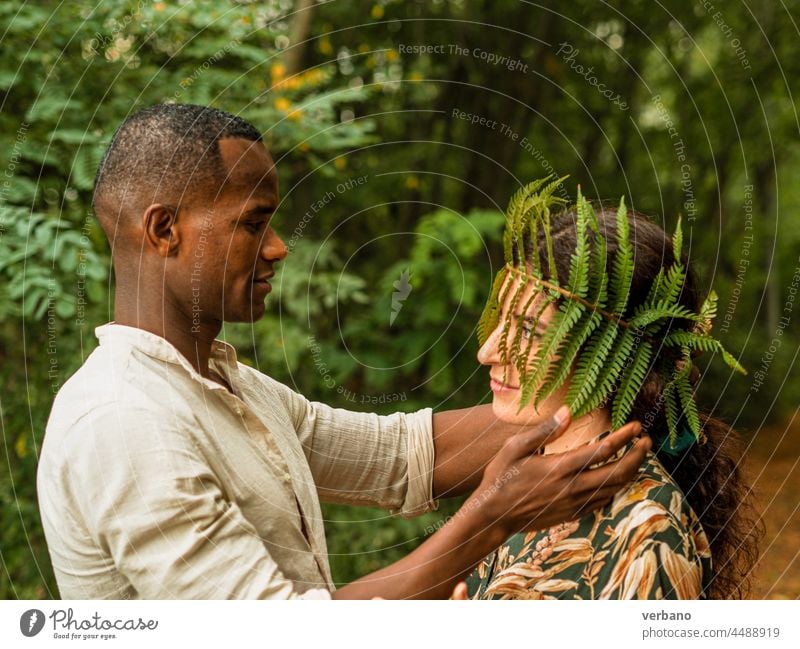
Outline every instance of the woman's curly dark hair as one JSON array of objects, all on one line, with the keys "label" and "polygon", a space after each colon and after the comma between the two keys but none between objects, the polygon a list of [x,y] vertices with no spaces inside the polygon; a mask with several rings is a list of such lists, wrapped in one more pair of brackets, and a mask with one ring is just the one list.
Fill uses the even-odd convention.
[{"label": "woman's curly dark hair", "polygon": [[[759,556],[758,546],[763,532],[763,524],[753,505],[752,490],[744,477],[741,462],[743,451],[739,435],[724,422],[701,412],[701,440],[676,456],[671,456],[654,447],[658,459],[680,487],[700,521],[710,543],[713,573],[707,581],[705,596],[712,599],[736,599],[748,596],[752,568]],[[630,317],[634,309],[645,301],[660,269],[670,267],[675,261],[671,238],[663,230],[644,215],[629,211],[634,262],[634,272],[625,317]],[[655,441],[669,438],[663,395],[665,380],[657,371],[651,369],[636,399],[630,419],[638,420]],[[556,268],[559,278],[568,277],[570,260],[576,246],[576,213],[570,209],[554,216],[550,224]],[[616,209],[604,208],[599,204],[595,206],[601,234],[606,241],[609,269],[616,251]],[[679,302],[694,312],[699,312],[702,302],[695,274],[684,257],[687,268],[687,275]],[[547,276],[547,256],[544,237],[540,235],[537,246],[546,280]],[[691,329],[693,322],[676,318],[669,324],[671,328]],[[525,243],[525,257],[530,260],[534,251],[528,237]],[[699,377],[699,371],[695,367],[691,381],[695,385]],[[660,353],[674,353],[663,347]]]}]

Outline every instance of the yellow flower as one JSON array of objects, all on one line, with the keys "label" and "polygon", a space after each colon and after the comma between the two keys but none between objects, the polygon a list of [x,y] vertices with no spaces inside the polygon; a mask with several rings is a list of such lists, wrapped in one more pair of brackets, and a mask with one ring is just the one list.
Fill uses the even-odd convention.
[{"label": "yellow flower", "polygon": [[291,107],[291,102],[287,99],[283,97],[277,98],[274,104],[276,109],[285,112]]},{"label": "yellow flower", "polygon": [[397,61],[399,57],[398,52],[393,49],[391,49],[386,52],[385,56],[387,61],[392,62]]},{"label": "yellow flower", "polygon": [[15,445],[15,449],[18,457],[22,458],[26,457],[27,453],[27,439],[25,435],[20,435],[17,440]]},{"label": "yellow flower", "polygon": [[303,142],[298,147],[301,152],[306,152],[310,150],[310,146],[307,142]]},{"label": "yellow flower", "polygon": [[325,55],[329,55],[333,52],[333,48],[331,42],[327,37],[324,37],[319,40],[318,48],[321,53]]},{"label": "yellow flower", "polygon": [[347,165],[347,161],[345,157],[339,156],[334,161],[334,165],[336,169],[343,170]]},{"label": "yellow flower", "polygon": [[296,122],[302,120],[303,116],[303,111],[299,109],[298,109],[291,111],[288,115],[288,119]]},{"label": "yellow flower", "polygon": [[378,20],[382,18],[385,12],[383,6],[379,5],[374,5],[371,10],[371,15],[373,19]]},{"label": "yellow flower", "polygon": [[163,11],[166,7],[165,3],[161,2],[158,2],[154,4],[154,10],[157,11]]},{"label": "yellow flower", "polygon": [[417,189],[420,184],[419,179],[415,175],[411,175],[406,178],[405,184],[407,188],[412,189]]},{"label": "yellow flower", "polygon": [[286,70],[285,66],[281,63],[277,63],[272,65],[270,71],[274,83],[280,80],[284,77]]}]

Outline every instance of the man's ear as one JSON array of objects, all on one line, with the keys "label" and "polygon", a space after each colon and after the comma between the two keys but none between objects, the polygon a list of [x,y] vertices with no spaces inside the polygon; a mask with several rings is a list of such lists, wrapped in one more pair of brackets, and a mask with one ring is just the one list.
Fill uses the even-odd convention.
[{"label": "man's ear", "polygon": [[178,212],[176,208],[162,204],[152,204],[144,211],[142,224],[144,232],[144,239],[160,256],[165,257],[175,254],[180,244],[180,234],[177,226]]}]

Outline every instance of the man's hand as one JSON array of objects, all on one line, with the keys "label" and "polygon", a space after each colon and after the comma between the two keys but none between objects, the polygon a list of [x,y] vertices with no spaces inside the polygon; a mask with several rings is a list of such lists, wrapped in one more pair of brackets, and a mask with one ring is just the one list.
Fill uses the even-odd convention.
[{"label": "man's hand", "polygon": [[483,479],[478,488],[463,506],[462,510],[473,508],[481,512],[487,526],[499,526],[507,536],[522,530],[543,529],[564,521],[576,519],[597,508],[606,505],[620,489],[632,480],[651,445],[649,438],[641,438],[622,459],[595,469],[587,468],[593,465],[606,462],[621,448],[642,431],[639,422],[629,423],[599,442],[563,454],[544,456],[531,455],[567,428],[571,420],[569,409],[564,405],[556,414],[554,420],[508,439],[496,456],[486,468]]},{"label": "man's hand", "polygon": [[409,555],[388,567],[364,577],[334,592],[334,598],[464,598],[464,588],[456,586],[483,557],[503,543],[510,535],[521,530],[546,528],[556,523],[574,519],[609,502],[615,493],[632,479],[650,447],[650,438],[642,438],[619,460],[596,469],[587,467],[609,460],[615,453],[640,432],[639,423],[630,423],[597,443],[561,455],[541,456],[531,454],[566,429],[571,419],[567,409],[561,422],[553,421],[509,438],[486,468],[478,488],[450,520]]}]

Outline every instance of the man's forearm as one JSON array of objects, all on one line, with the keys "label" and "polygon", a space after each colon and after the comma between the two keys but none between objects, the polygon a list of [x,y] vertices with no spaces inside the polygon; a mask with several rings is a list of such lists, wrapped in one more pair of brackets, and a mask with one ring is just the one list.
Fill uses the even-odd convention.
[{"label": "man's forearm", "polygon": [[449,597],[458,581],[464,578],[480,560],[506,540],[506,534],[496,524],[489,525],[481,512],[482,504],[480,498],[470,500],[441,528],[409,555],[397,562],[347,585],[333,593],[334,599],[367,599],[377,597],[388,599],[445,599]]},{"label": "man's forearm", "polygon": [[471,492],[480,482],[485,468],[507,439],[519,429],[503,422],[494,416],[491,404],[456,410],[452,410],[434,414],[433,419],[433,430],[435,457],[434,463],[433,486],[434,498],[449,497]]}]

